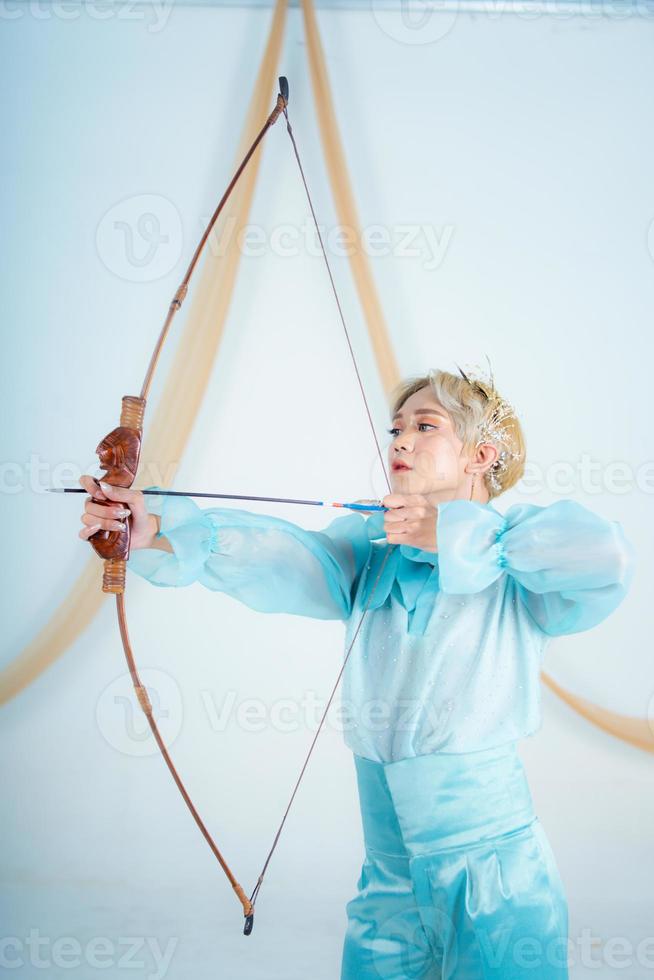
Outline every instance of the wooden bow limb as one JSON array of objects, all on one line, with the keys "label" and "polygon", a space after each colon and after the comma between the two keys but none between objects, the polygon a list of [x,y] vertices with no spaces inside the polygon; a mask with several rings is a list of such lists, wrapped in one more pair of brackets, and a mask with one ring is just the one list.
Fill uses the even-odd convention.
[{"label": "wooden bow limb", "polygon": [[[106,471],[102,480],[113,486],[131,488],[137,473],[141,449],[146,400],[161,351],[174,317],[187,295],[189,282],[202,251],[218,217],[243,171],[266,133],[286,107],[288,100],[288,82],[280,77],[280,89],[275,106],[241,162],[214,212],[196,249],[185,275],[172,300],[149,363],[139,396],[123,396],[120,425],[107,435],[96,449],[101,465]],[[244,934],[249,935],[253,924],[253,906],[235,877],[199,815],[177,772],[159,731],[147,692],[138,675],[128,633],[124,598],[127,562],[129,557],[131,525],[128,520],[123,531],[101,529],[88,539],[96,553],[104,560],[102,592],[115,594],[118,620],[122,644],[137,698],[169,770],[196,823],[228,879],[242,907],[245,918]],[[93,499],[96,503],[109,507],[109,502]]]},{"label": "wooden bow limb", "polygon": [[[306,180],[299,153],[287,113],[288,85],[285,78],[280,78],[280,90],[275,107],[241,164],[214,214],[194,255],[185,277],[172,300],[148,368],[140,396],[124,396],[120,424],[98,446],[96,451],[106,474],[102,479],[110,485],[129,488],[135,479],[140,455],[146,399],[159,356],[174,316],[187,294],[189,280],[203,246],[230,192],[265,132],[283,112],[287,130],[305,189],[347,343],[370,425],[380,463],[390,492],[391,486],[341,305]],[[386,564],[395,546],[388,548],[348,648],[325,709],[254,889],[248,900],[198,814],[177,773],[158,731],[147,694],[138,677],[127,631],[124,598],[127,561],[129,557],[130,521],[122,531],[100,530],[89,538],[94,549],[104,560],[103,591],[115,594],[122,642],[137,696],[156,740],[172,775],[191,813],[230,882],[242,906],[245,917],[244,934],[249,935],[252,930],[255,903],[266,872],[330,707]],[[376,506],[349,504],[358,509],[387,509]],[[109,506],[105,500],[96,502]]]},{"label": "wooden bow limb", "polygon": [[249,932],[252,927],[253,906],[235,877],[200,816],[189,795],[177,771],[160,733],[153,714],[152,705],[146,688],[141,681],[137,670],[128,632],[125,608],[124,593],[116,593],[118,619],[121,637],[125,654],[137,699],[146,717],[153,735],[171,774],[196,823],[231,884],[243,908],[247,928],[249,920]]}]

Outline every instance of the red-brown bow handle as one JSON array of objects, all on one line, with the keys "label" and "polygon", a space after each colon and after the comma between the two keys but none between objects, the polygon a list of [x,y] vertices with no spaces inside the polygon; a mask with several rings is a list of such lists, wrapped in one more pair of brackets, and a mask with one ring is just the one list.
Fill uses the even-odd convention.
[{"label": "red-brown bow handle", "polygon": [[[137,473],[141,449],[145,399],[133,396],[123,396],[120,425],[110,432],[100,443],[96,449],[100,464],[106,471],[102,479],[110,485],[130,489]],[[103,592],[118,594],[124,592],[127,561],[129,557],[131,525],[127,519],[124,530],[100,530],[88,538],[96,552],[104,561]],[[93,497],[94,502],[109,507],[112,501],[100,501]]]},{"label": "red-brown bow handle", "polygon": [[[187,294],[189,281],[205,244],[221,211],[237,181],[266,132],[287,106],[289,93],[287,80],[281,77],[276,104],[235,173],[220,201],[197,247],[184,278],[171,302],[148,366],[140,396],[123,396],[120,424],[103,439],[96,449],[101,465],[106,470],[103,480],[114,487],[130,488],[137,474],[141,449],[144,413],[149,389],[162,347],[175,314],[180,308]],[[128,633],[124,599],[127,563],[130,551],[130,518],[126,519],[124,531],[102,529],[88,537],[93,549],[104,561],[103,592],[115,594],[120,634],[137,698],[164,759],[179,790],[203,835],[230,882],[242,906],[245,919],[244,934],[249,936],[253,925],[254,905],[234,876],[195,808],[176,770],[157,727],[149,697],[137,671]],[[94,502],[107,507],[111,503],[93,498]]]}]

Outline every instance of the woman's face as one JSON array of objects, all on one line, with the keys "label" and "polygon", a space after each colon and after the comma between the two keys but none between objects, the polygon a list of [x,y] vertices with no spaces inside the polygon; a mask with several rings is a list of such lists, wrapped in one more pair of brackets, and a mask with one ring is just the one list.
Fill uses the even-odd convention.
[{"label": "woman's face", "polygon": [[439,499],[444,500],[468,495],[473,471],[465,472],[471,457],[462,455],[463,443],[457,436],[448,413],[436,400],[430,386],[416,392],[407,399],[392,422],[390,432],[392,438],[388,451],[388,463],[393,493],[438,494]]}]

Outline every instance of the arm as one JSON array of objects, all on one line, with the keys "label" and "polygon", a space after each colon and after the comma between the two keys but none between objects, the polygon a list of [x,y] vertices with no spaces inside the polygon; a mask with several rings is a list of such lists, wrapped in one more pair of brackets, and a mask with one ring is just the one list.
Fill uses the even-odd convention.
[{"label": "arm", "polygon": [[538,626],[550,636],[579,632],[592,628],[613,612],[627,594],[634,572],[635,552],[618,522],[606,520],[573,500],[562,500],[545,507],[526,504],[516,504],[503,516],[490,507],[473,502],[458,500],[439,505],[437,522],[440,586],[443,592],[457,594],[474,593],[486,588],[505,572],[516,580],[520,599]]},{"label": "arm", "polygon": [[323,619],[348,619],[356,583],[368,556],[370,545],[366,521],[358,513],[337,518],[322,531],[309,531],[281,519],[240,510],[217,508],[200,509],[190,497],[149,496],[145,498],[149,512],[158,518],[161,527],[152,548],[137,549],[130,556],[127,567],[156,586],[181,587],[197,581],[209,589],[223,592],[259,611],[292,613]]}]

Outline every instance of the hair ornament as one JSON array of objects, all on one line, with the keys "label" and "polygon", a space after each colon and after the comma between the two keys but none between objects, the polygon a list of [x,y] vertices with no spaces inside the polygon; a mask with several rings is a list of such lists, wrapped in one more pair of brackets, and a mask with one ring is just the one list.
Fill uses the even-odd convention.
[{"label": "hair ornament", "polygon": [[494,491],[498,493],[502,491],[501,477],[505,470],[509,459],[517,460],[521,459],[521,452],[516,450],[514,437],[510,426],[506,427],[502,424],[506,419],[515,417],[515,411],[512,405],[500,395],[496,388],[490,360],[485,354],[488,364],[488,374],[481,370],[478,365],[468,366],[466,372],[456,365],[463,379],[476,391],[480,393],[491,408],[478,428],[480,438],[476,446],[486,443],[494,445],[498,450],[498,457],[487,472],[488,480]]}]

